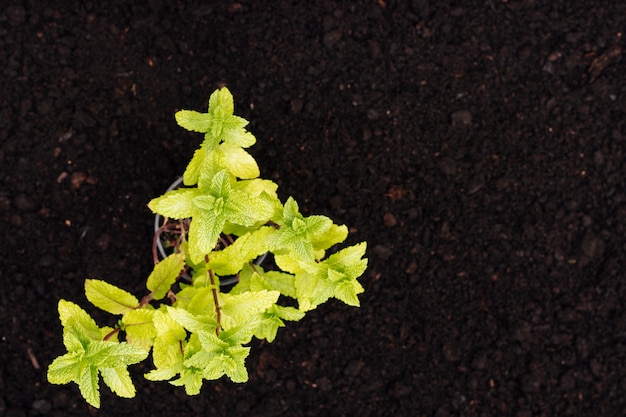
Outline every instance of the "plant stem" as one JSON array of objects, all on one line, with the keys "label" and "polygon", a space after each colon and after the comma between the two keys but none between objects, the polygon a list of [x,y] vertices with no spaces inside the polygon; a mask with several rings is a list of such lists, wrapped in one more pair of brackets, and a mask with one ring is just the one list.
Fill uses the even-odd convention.
[{"label": "plant stem", "polygon": [[103,341],[107,341],[113,336],[121,330],[121,328],[119,327],[117,327],[115,328],[105,336],[104,335]]},{"label": "plant stem", "polygon": [[[211,285],[216,314],[217,316],[217,320],[216,335],[220,336],[219,335],[221,328],[221,310],[219,304],[218,295],[218,291],[217,287],[215,283],[215,278],[212,270],[209,268],[208,272]],[[208,257],[207,255],[206,260],[208,264]]]}]

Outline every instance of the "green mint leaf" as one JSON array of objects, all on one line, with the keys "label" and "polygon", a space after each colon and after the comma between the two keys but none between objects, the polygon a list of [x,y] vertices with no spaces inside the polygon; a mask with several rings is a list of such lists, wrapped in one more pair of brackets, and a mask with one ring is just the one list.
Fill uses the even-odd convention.
[{"label": "green mint leaf", "polygon": [[243,383],[248,381],[248,373],[244,363],[249,353],[250,349],[249,347],[240,347],[232,347],[228,350],[228,354],[223,354],[219,360],[213,362],[213,364],[217,364],[232,381],[236,383]]},{"label": "green mint leaf", "polygon": [[278,207],[279,207],[282,212],[282,205],[278,199],[277,192],[278,185],[275,182],[258,178],[250,179],[238,181],[233,188],[234,188],[247,194],[254,197],[259,197],[264,196],[264,197],[272,200],[272,205]]},{"label": "green mint leaf", "polygon": [[238,346],[244,344],[249,343],[254,332],[259,322],[259,318],[253,318],[255,319],[250,319],[236,326],[230,328],[226,330],[220,331],[219,338],[225,342],[230,346]]},{"label": "green mint leaf", "polygon": [[244,128],[248,123],[246,120],[240,117],[232,115],[232,116],[225,118],[222,127],[222,131],[221,140],[229,144],[244,148],[252,146],[257,141],[253,134],[245,130]]},{"label": "green mint leaf", "polygon": [[225,114],[234,114],[234,99],[231,93],[228,88],[224,87],[214,91],[210,96],[209,101],[209,111],[215,111],[219,108]]},{"label": "green mint leaf", "polygon": [[84,350],[84,346],[80,339],[72,329],[68,328],[64,328],[63,335],[63,342],[65,347],[68,352],[79,352]]},{"label": "green mint leaf", "polygon": [[360,302],[357,295],[364,292],[364,288],[356,281],[342,281],[336,285],[334,297],[351,306],[358,307],[360,306]]},{"label": "green mint leaf", "polygon": [[157,333],[153,321],[155,310],[144,308],[132,310],[122,316],[122,321],[126,335],[126,340],[131,344],[142,347],[144,350],[149,351],[153,343],[153,341]]},{"label": "green mint leaf", "polygon": [[244,129],[248,122],[243,118],[233,115],[234,111],[234,100],[232,95],[227,88],[223,88],[216,91],[210,96],[209,103],[209,114],[211,118],[210,139],[217,139],[218,141],[224,141],[240,147],[248,147],[253,145],[256,141],[253,135]]},{"label": "green mint leaf", "polygon": [[234,295],[226,294],[222,294],[223,300],[221,307],[221,323],[223,328],[227,330],[247,321],[260,319],[260,315],[276,303],[280,294],[278,291],[272,291],[262,290],[257,292],[247,292]]},{"label": "green mint leaf", "polygon": [[307,271],[296,275],[295,279],[296,291],[299,309],[303,311],[307,311],[312,310],[332,297],[334,293],[332,282],[323,278],[321,274],[309,274]]},{"label": "green mint leaf", "polygon": [[82,368],[80,373],[75,380],[79,387],[80,392],[84,399],[91,405],[96,408],[100,408],[100,397],[98,379],[98,371],[96,367],[87,365],[85,364]]},{"label": "green mint leaf", "polygon": [[205,159],[207,154],[207,152],[203,146],[202,146],[196,150],[191,160],[188,164],[184,172],[183,177],[183,184],[187,186],[192,186],[197,184],[200,175],[204,168]]},{"label": "green mint leaf", "polygon": [[195,216],[190,224],[188,239],[188,254],[191,261],[197,264],[201,263],[209,252],[214,249],[218,240],[225,221],[222,215],[218,217],[213,211],[205,211]]},{"label": "green mint leaf", "polygon": [[325,233],[317,234],[312,236],[311,241],[313,245],[315,251],[324,251],[329,248],[337,244],[343,242],[347,238],[348,234],[348,228],[344,225],[340,225],[332,224],[329,229],[324,232]]},{"label": "green mint leaf", "polygon": [[126,342],[94,341],[87,346],[86,355],[89,359],[90,363],[101,368],[116,368],[120,366],[126,366],[137,363],[147,358],[148,352],[139,346],[133,345]]},{"label": "green mint leaf", "polygon": [[275,339],[278,328],[284,326],[283,320],[297,321],[303,318],[305,314],[304,312],[292,307],[285,307],[277,305],[274,305],[264,313],[262,320],[255,333],[255,336],[260,339],[265,339],[271,343]]},{"label": "green mint leaf", "polygon": [[124,314],[138,307],[139,303],[136,297],[126,291],[104,281],[93,279],[87,279],[85,282],[85,293],[88,300],[95,306],[105,311],[115,315],[119,315]]},{"label": "green mint leaf", "polygon": [[[69,351],[64,355],[55,359],[48,368],[47,376],[49,381],[56,384],[77,383],[81,394],[87,402],[97,408],[101,405],[98,383],[98,373],[107,373],[108,383],[115,391],[129,396],[131,392],[128,386],[129,381],[125,379],[121,372],[121,368],[125,368],[129,365],[144,360],[149,353],[140,347],[121,342],[100,340],[103,334],[111,330],[106,328],[100,329],[86,312],[71,302],[60,300],[59,305],[59,313],[64,329],[64,342]],[[116,368],[119,380],[115,379],[111,372],[104,370],[108,368]]]},{"label": "green mint leaf", "polygon": [[193,199],[198,195],[198,190],[194,188],[182,188],[178,189],[172,190],[165,194],[150,201],[148,207],[156,214],[175,219],[181,219],[191,217],[194,212]]},{"label": "green mint leaf", "polygon": [[298,321],[302,319],[306,314],[300,310],[293,307],[288,307],[276,305],[271,308],[266,314],[274,315],[278,317],[283,320],[292,321]]},{"label": "green mint leaf", "polygon": [[165,296],[178,277],[184,266],[185,255],[181,253],[175,253],[170,255],[157,264],[149,276],[146,283],[147,289],[151,291],[154,299],[159,300]]},{"label": "green mint leaf", "polygon": [[170,382],[172,385],[179,386],[183,386],[187,395],[195,395],[199,394],[202,386],[203,378],[203,370],[196,368],[191,367],[187,368],[183,368],[180,373],[180,377],[177,379]]},{"label": "green mint leaf", "polygon": [[61,299],[58,304],[58,311],[63,327],[69,331],[72,331],[80,340],[97,340],[101,339],[101,333],[100,329],[92,318],[84,310],[74,303]]},{"label": "green mint leaf", "polygon": [[86,364],[82,361],[84,352],[67,352],[65,355],[55,358],[48,368],[47,375],[48,381],[53,384],[66,384],[75,380],[77,375],[81,375]]},{"label": "green mint leaf", "polygon": [[195,111],[187,110],[182,110],[175,113],[175,118],[178,124],[182,127],[190,131],[202,133],[206,133],[210,129],[211,123],[211,117],[206,113],[200,113]]},{"label": "green mint leaf", "polygon": [[159,381],[168,380],[172,378],[183,370],[182,355],[181,356],[181,361],[173,366],[160,368],[155,369],[143,375],[145,378],[152,381]]},{"label": "green mint leaf", "polygon": [[[168,314],[160,310],[156,310],[154,315],[153,320],[157,335],[154,340],[152,357],[154,364],[158,369],[182,366],[183,354],[181,348],[187,335],[183,327]],[[169,379],[180,371],[175,371],[174,374],[164,379]]]},{"label": "green mint leaf", "polygon": [[282,220],[279,222],[281,227],[276,233],[269,237],[268,242],[272,251],[276,251],[279,255],[287,251],[292,253],[295,256],[303,260],[315,260],[315,255],[314,250],[313,241],[317,241],[329,231],[333,223],[328,217],[316,215],[307,217],[302,216],[298,210],[298,206],[294,199],[290,197],[284,205]]},{"label": "green mint leaf", "polygon": [[216,274],[224,276],[236,274],[249,262],[266,253],[268,249],[266,242],[267,237],[275,230],[269,227],[262,227],[252,232],[247,233],[237,238],[234,243],[219,251],[211,252],[207,268],[212,269]]},{"label": "green mint leaf", "polygon": [[125,398],[133,398],[135,395],[135,388],[130,377],[128,370],[125,366],[120,367],[100,369],[100,374],[102,375],[104,383],[115,393],[119,396]]},{"label": "green mint leaf", "polygon": [[192,332],[206,331],[209,332],[215,332],[218,325],[213,316],[213,312],[203,316],[199,315],[195,315],[183,309],[167,306],[167,311],[171,318],[188,330]]},{"label": "green mint leaf", "polygon": [[216,320],[215,306],[213,290],[219,287],[219,283],[213,286],[209,284],[208,286],[198,289],[192,297],[186,308],[186,311],[194,316],[211,318]]},{"label": "green mint leaf", "polygon": [[360,306],[357,295],[365,291],[357,280],[367,268],[367,259],[364,257],[367,243],[363,242],[344,249],[332,255],[324,261],[317,263],[311,262],[304,269],[309,272],[303,272],[296,275],[296,292],[300,309],[307,311],[333,297],[338,299],[349,305]]},{"label": "green mint leaf", "polygon": [[250,348],[237,345],[231,345],[213,333],[209,332],[199,332],[198,336],[202,346],[201,350],[185,361],[185,365],[197,368],[204,369],[203,376],[206,379],[217,379],[226,374],[233,382],[244,382],[248,380],[248,375],[245,366],[245,360],[249,353]]},{"label": "green mint leaf", "polygon": [[287,253],[277,255],[276,254],[274,258],[277,266],[282,270],[288,272],[292,274],[296,274],[305,271],[305,269],[309,263],[303,262],[301,257],[297,256],[296,254],[287,252]]},{"label": "green mint leaf", "polygon": [[250,291],[259,291],[263,289],[279,291],[280,294],[296,299],[295,279],[294,275],[278,271],[262,271],[259,266],[254,268],[261,271],[259,274],[252,275],[250,279]]},{"label": "green mint leaf", "polygon": [[225,170],[221,170],[211,178],[201,177],[198,184],[198,189],[194,192],[192,200],[193,210],[193,218],[190,226],[189,237],[189,255],[192,262],[200,263],[209,252],[214,248],[226,222],[229,222],[244,226],[251,226],[258,222],[267,221],[273,212],[273,208],[265,199],[251,196],[238,190],[233,190],[231,186],[231,175]]},{"label": "green mint leaf", "polygon": [[230,143],[224,143],[220,145],[219,150],[224,162],[223,164],[226,169],[237,178],[246,179],[252,179],[257,178],[260,174],[259,168],[254,158],[246,151],[242,147],[234,145]]},{"label": "green mint leaf", "polygon": [[362,242],[355,245],[345,248],[330,256],[322,263],[344,273],[355,279],[364,273],[367,266],[367,259],[364,258],[367,246],[366,242]]},{"label": "green mint leaf", "polygon": [[291,223],[296,217],[300,215],[299,211],[299,207],[295,199],[289,197],[285,203],[284,206],[283,218],[285,223]]}]

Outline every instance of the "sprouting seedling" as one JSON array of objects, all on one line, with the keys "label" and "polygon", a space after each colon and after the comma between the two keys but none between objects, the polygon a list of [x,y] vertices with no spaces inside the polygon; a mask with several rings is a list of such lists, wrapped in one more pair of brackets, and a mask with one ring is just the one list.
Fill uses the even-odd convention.
[{"label": "sprouting seedling", "polygon": [[[333,297],[351,306],[359,306],[358,295],[364,291],[358,280],[367,267],[366,242],[343,248],[327,256],[329,249],[347,239],[348,229],[325,216],[303,216],[295,199],[289,197],[283,205],[278,196],[276,183],[260,178],[258,164],[245,149],[257,141],[245,128],[249,122],[234,114],[234,100],[227,88],[221,88],[211,95],[207,114],[185,109],[176,113],[176,120],[183,128],[204,134],[204,139],[184,171],[183,178],[184,188],[171,190],[149,202],[151,210],[176,226],[166,224],[159,230],[174,230],[178,236],[170,255],[161,261],[153,249],[154,268],[146,280],[146,292],[140,300],[127,291],[97,279],[85,280],[85,294],[92,304],[114,316],[112,327],[99,327],[86,311],[69,301],[59,300],[59,314],[63,327],[63,339],[67,353],[55,359],[48,369],[48,381],[56,384],[77,383],[82,396],[94,407],[100,407],[99,378],[121,397],[134,397],[135,390],[126,366],[143,361],[151,354],[154,369],[144,375],[148,379],[183,386],[188,395],[199,394],[204,380],[214,380],[226,376],[235,383],[249,380],[245,362],[250,349],[247,345],[254,337],[272,342],[285,321],[299,321],[309,311]],[[254,263],[255,259],[270,253],[277,268],[270,269]],[[220,284],[222,278],[236,276],[236,283],[228,292]]]}]

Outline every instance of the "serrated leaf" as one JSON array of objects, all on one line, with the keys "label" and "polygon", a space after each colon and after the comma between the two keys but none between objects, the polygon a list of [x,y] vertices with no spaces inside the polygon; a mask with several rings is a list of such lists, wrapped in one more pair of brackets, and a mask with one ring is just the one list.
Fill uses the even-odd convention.
[{"label": "serrated leaf", "polygon": [[[223,340],[213,331],[198,331],[197,334],[203,350],[207,352],[213,352],[211,353],[221,352],[227,349],[230,345],[229,343]],[[194,366],[199,366],[195,364],[194,365],[194,361],[190,361],[189,363]]]},{"label": "serrated leaf", "polygon": [[63,342],[65,347],[68,352],[80,352],[84,351],[84,347],[80,339],[76,334],[71,328],[64,328],[63,333]]},{"label": "serrated leaf", "polygon": [[[183,354],[181,347],[187,335],[183,327],[167,314],[161,311],[156,311],[153,318],[157,335],[154,340],[152,357],[155,365],[158,369],[164,368],[168,368],[182,364]],[[171,375],[168,379],[174,375]]]},{"label": "serrated leaf", "polygon": [[273,315],[274,310],[279,317],[284,320],[291,321],[298,321],[302,319],[306,314],[300,310],[293,307],[288,307],[276,305],[270,311]]},{"label": "serrated leaf", "polygon": [[82,369],[85,365],[82,360],[84,353],[82,352],[70,352],[56,358],[55,358],[48,368],[47,375],[48,381],[53,384],[66,384],[73,381],[76,377],[82,373]]},{"label": "serrated leaf", "polygon": [[133,345],[126,342],[110,342],[106,341],[98,342],[93,341],[88,347],[90,362],[100,368],[115,368],[121,365],[128,365],[137,363],[143,360],[148,356],[148,352],[140,346]]},{"label": "serrated leaf", "polygon": [[249,123],[244,119],[237,116],[231,116],[223,123],[221,139],[225,142],[239,147],[246,148],[252,146],[257,141],[253,134],[243,128]]},{"label": "serrated leaf", "polygon": [[171,318],[173,319],[186,329],[192,332],[206,331],[210,332],[214,332],[217,327],[217,322],[213,319],[211,315],[201,316],[194,315],[185,310],[168,306],[167,311]]},{"label": "serrated leaf", "polygon": [[277,196],[277,190],[278,186],[275,182],[268,180],[257,178],[253,179],[238,181],[234,187],[235,188],[248,194],[255,197],[260,197],[263,193],[272,198],[276,199],[276,203],[277,203],[281,206]]},{"label": "serrated leaf", "polygon": [[92,304],[101,309],[115,315],[123,314],[138,307],[139,302],[136,297],[126,291],[104,281],[93,279],[87,279],[85,282],[85,293],[87,298]]},{"label": "serrated leaf", "polygon": [[284,222],[288,223],[292,222],[295,217],[299,215],[299,208],[298,204],[294,198],[289,197],[284,205],[283,212]]},{"label": "serrated leaf", "polygon": [[100,408],[100,397],[98,381],[98,371],[96,367],[92,366],[85,366],[83,371],[76,381],[79,387],[80,392],[84,399],[91,405],[96,408]]},{"label": "serrated leaf", "polygon": [[123,316],[122,320],[126,334],[126,340],[130,343],[141,347],[148,352],[157,333],[153,323],[153,318],[155,311],[155,310],[145,308],[132,310]]},{"label": "serrated leaf", "polygon": [[182,360],[181,362],[169,367],[163,368],[158,368],[151,371],[143,375],[145,378],[152,381],[158,381],[169,380],[182,371],[183,367]]},{"label": "serrated leaf", "polygon": [[343,281],[338,283],[335,288],[334,295],[335,297],[350,306],[359,307],[360,303],[357,295],[364,291],[363,287],[355,280],[353,281]]},{"label": "serrated leaf", "polygon": [[119,396],[125,398],[133,398],[135,395],[135,388],[127,368],[125,367],[119,367],[117,368],[105,368],[100,370],[100,372],[106,385],[115,393]]},{"label": "serrated leaf", "polygon": [[198,190],[195,188],[180,188],[169,191],[163,195],[153,199],[149,202],[148,207],[156,214],[175,219],[181,219],[191,217],[194,213],[195,209],[193,204],[193,200],[198,194]]},{"label": "serrated leaf", "polygon": [[268,250],[266,243],[267,237],[272,233],[274,229],[270,227],[262,227],[252,232],[247,233],[237,238],[234,243],[220,251],[215,251],[211,253],[207,267],[213,270],[216,274],[224,276],[235,274],[241,270],[245,264],[252,261],[261,255],[265,254]]},{"label": "serrated leaf", "polygon": [[227,206],[229,210],[226,216],[227,221],[244,226],[252,226],[257,222],[265,222],[270,219],[274,212],[274,208],[266,198],[254,197],[238,190],[233,190]]},{"label": "serrated leaf", "polygon": [[228,355],[223,355],[225,356],[221,362],[224,369],[224,373],[235,383],[243,383],[248,381],[248,373],[244,363],[249,353],[250,348],[244,347],[233,347],[228,350]]},{"label": "serrated leaf", "polygon": [[211,122],[211,116],[207,113],[200,113],[195,111],[189,110],[182,110],[175,113],[175,118],[179,126],[191,131],[203,133],[207,132],[210,128]]},{"label": "serrated leaf", "polygon": [[209,317],[216,319],[214,296],[213,291],[215,288],[219,288],[219,283],[216,282],[216,286],[209,285],[208,287],[199,288],[193,296],[186,308],[187,312],[193,315],[201,317]]},{"label": "serrated leaf", "polygon": [[176,380],[170,381],[171,384],[177,386],[183,386],[187,395],[195,395],[199,394],[202,384],[203,379],[202,374],[203,371],[201,369],[193,368],[183,368],[180,373],[180,377]]},{"label": "serrated leaf", "polygon": [[223,87],[216,90],[210,95],[209,102],[209,109],[213,109],[222,108],[226,114],[232,114],[234,111],[234,99],[232,94],[227,87]]},{"label": "serrated leaf", "polygon": [[207,152],[202,146],[195,151],[191,160],[187,166],[184,172],[183,177],[183,184],[187,186],[192,186],[197,184],[200,174],[204,168],[205,160]]},{"label": "serrated leaf", "polygon": [[146,286],[152,293],[154,300],[161,300],[167,293],[176,280],[183,268],[185,259],[185,255],[181,253],[175,253],[170,255],[157,264],[154,268],[147,280]]},{"label": "serrated leaf", "polygon": [[299,307],[302,311],[308,311],[323,303],[333,296],[333,287],[330,281],[321,278],[319,274],[300,273],[296,275],[296,290]]},{"label": "serrated leaf", "polygon": [[345,248],[338,252],[332,255],[327,259],[322,262],[320,266],[327,266],[342,272],[354,279],[358,278],[365,270],[367,266],[367,258],[361,258],[365,255],[366,249],[366,242],[361,242],[361,243]]},{"label": "serrated leaf", "polygon": [[315,252],[312,242],[317,240],[327,232],[331,227],[333,223],[328,217],[317,215],[304,217],[299,213],[296,201],[290,197],[284,205],[283,210],[282,218],[279,222],[281,227],[277,232],[269,237],[268,242],[272,251],[279,255],[285,252],[290,252],[297,258],[304,261],[313,261],[315,258]]},{"label": "serrated leaf", "polygon": [[263,318],[256,331],[255,336],[260,339],[265,339],[271,343],[275,338],[278,328],[285,326],[283,320],[297,321],[303,318],[305,314],[304,312],[292,307],[286,307],[275,305],[263,314]]},{"label": "serrated leaf", "polygon": [[58,310],[60,319],[64,328],[72,329],[80,339],[88,339],[99,340],[101,337],[101,333],[99,328],[93,319],[84,310],[74,303],[72,302],[61,299],[58,304]]},{"label": "serrated leaf", "polygon": [[343,242],[347,238],[348,234],[348,229],[345,225],[341,225],[331,224],[330,226],[323,234],[313,235],[311,240],[315,251],[321,250],[325,250],[331,247],[336,244]]},{"label": "serrated leaf", "polygon": [[243,344],[249,343],[260,320],[260,314],[257,316],[248,318],[243,322],[220,332],[219,338],[227,343],[231,346],[237,346]]},{"label": "serrated leaf", "polygon": [[252,179],[258,177],[260,174],[259,168],[254,158],[240,146],[237,146],[230,143],[222,143],[219,148],[223,155],[225,166],[231,174],[238,178],[245,179]]},{"label": "serrated leaf", "polygon": [[224,329],[234,328],[239,324],[244,323],[248,320],[253,320],[272,306],[277,301],[280,294],[278,291],[272,291],[262,290],[255,292],[247,292],[240,294],[233,295],[227,294],[223,294],[224,303],[220,306],[222,315],[222,319],[221,323]]},{"label": "serrated leaf", "polygon": [[237,345],[231,345],[222,340],[222,336],[218,337],[215,334],[207,332],[200,332],[198,335],[202,345],[202,349],[185,361],[185,366],[192,366],[197,368],[204,369],[203,377],[207,379],[216,379],[225,374],[235,382],[245,382],[248,378],[247,371],[245,368],[245,360],[249,353],[250,348]]},{"label": "serrated leaf", "polygon": [[260,274],[254,274],[250,280],[250,291],[259,291],[263,289],[279,291],[280,294],[296,299],[295,279],[294,275],[278,271],[267,271]]},{"label": "serrated leaf", "polygon": [[287,253],[276,255],[274,257],[277,266],[282,270],[288,272],[292,274],[296,274],[301,272],[305,272],[305,266],[308,264],[302,262],[300,257],[298,257],[295,253],[287,252]]}]

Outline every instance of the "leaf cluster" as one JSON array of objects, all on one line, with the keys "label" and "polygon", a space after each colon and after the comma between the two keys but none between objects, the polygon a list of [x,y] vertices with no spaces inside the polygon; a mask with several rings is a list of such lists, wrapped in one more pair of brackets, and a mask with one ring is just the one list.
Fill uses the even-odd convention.
[{"label": "leaf cluster", "polygon": [[[226,376],[235,383],[249,380],[245,362],[250,349],[247,345],[254,337],[272,342],[285,321],[299,321],[306,313],[333,297],[351,306],[359,306],[358,295],[364,291],[358,280],[367,267],[365,241],[327,255],[330,248],[344,241],[348,234],[348,228],[320,215],[304,216],[291,196],[283,203],[278,199],[276,183],[259,178],[259,170],[255,160],[245,149],[255,143],[255,137],[245,129],[249,122],[234,114],[233,96],[225,87],[211,94],[207,113],[185,110],[176,113],[176,121],[185,129],[204,134],[204,139],[184,171],[183,180],[185,187],[169,191],[149,203],[149,208],[169,221],[187,219],[179,225],[189,225],[178,230],[180,237],[171,254],[162,260],[155,259],[155,266],[146,281],[146,295],[140,300],[130,293],[101,280],[89,279],[85,281],[85,295],[92,304],[116,317],[116,326],[99,328],[91,317],[77,305],[65,300],[59,301],[59,314],[64,331],[63,338],[67,353],[55,359],[48,369],[48,381],[58,384],[76,382],[84,398],[95,407],[99,407],[99,375],[112,391],[123,397],[134,397],[135,391],[126,366],[145,360],[151,352],[154,369],[145,374],[146,379],[183,386],[188,395],[199,394],[204,380],[213,380]],[[254,261],[265,254],[272,254],[276,268],[265,268]],[[237,282],[229,291],[220,285],[220,281],[235,275]]]}]

